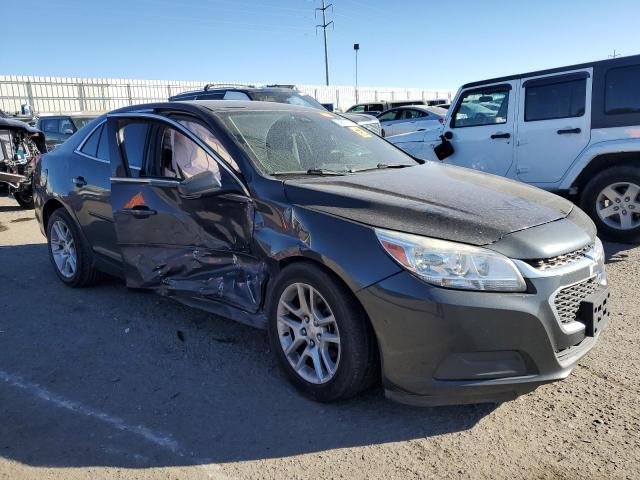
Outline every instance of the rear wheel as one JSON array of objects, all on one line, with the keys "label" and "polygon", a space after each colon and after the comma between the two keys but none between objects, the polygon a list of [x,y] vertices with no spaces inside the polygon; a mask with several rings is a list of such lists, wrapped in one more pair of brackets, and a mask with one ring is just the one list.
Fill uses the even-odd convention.
[{"label": "rear wheel", "polygon": [[586,186],[581,197],[581,206],[589,214],[596,224],[600,236],[615,241],[636,241],[640,239],[640,168],[628,166],[620,166],[605,170],[596,175]]},{"label": "rear wheel", "polygon": [[284,269],[276,280],[270,304],[269,332],[272,348],[276,354],[283,369],[296,388],[317,401],[328,402],[352,397],[370,386],[377,376],[377,358],[374,337],[362,308],[345,287],[320,268],[309,263],[291,265]]},{"label": "rear wheel", "polygon": [[83,239],[75,223],[65,209],[61,208],[52,213],[48,221],[47,230],[47,240],[50,259],[57,275],[62,282],[73,287],[82,287],[91,285],[97,281],[99,274],[93,265],[89,247]]}]

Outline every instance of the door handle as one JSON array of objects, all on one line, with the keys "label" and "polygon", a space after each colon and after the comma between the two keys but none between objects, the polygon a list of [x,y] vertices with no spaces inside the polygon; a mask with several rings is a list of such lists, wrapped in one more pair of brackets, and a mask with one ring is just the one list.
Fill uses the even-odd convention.
[{"label": "door handle", "polygon": [[511,137],[510,133],[494,133],[496,134],[492,134],[490,138],[493,139],[505,138],[509,138]]},{"label": "door handle", "polygon": [[156,215],[158,211],[151,209],[145,205],[137,205],[132,208],[126,208],[119,211],[124,214],[131,215],[137,218],[145,218],[152,215]]},{"label": "door handle", "polygon": [[86,186],[88,184],[87,183],[84,177],[80,176],[76,177],[73,177],[72,180],[75,186],[80,187]]},{"label": "door handle", "polygon": [[566,134],[577,134],[581,133],[581,129],[579,128],[575,128],[571,129],[563,129],[557,130],[557,134],[561,135]]}]

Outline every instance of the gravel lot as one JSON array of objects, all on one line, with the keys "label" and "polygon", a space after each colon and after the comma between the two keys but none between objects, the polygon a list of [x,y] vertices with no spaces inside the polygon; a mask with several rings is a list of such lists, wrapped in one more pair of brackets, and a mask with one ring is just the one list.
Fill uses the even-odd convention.
[{"label": "gravel lot", "polygon": [[640,249],[618,244],[606,244],[609,276],[614,301],[612,321],[603,338],[567,380],[543,388],[505,404],[417,409],[391,403],[377,389],[355,400],[335,405],[318,405],[299,396],[280,375],[263,332],[183,306],[153,294],[128,290],[120,281],[108,280],[93,288],[76,290],[63,286],[55,277],[33,212],[21,210],[11,198],[0,199],[0,478],[17,479],[137,478],[146,479],[254,478],[375,479],[451,478],[640,479]]}]

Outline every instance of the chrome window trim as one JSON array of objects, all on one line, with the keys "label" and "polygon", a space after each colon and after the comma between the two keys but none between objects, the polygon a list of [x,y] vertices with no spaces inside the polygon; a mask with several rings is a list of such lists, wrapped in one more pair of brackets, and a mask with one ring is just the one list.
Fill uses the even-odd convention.
[{"label": "chrome window trim", "polygon": [[180,180],[149,177],[110,177],[110,181],[116,183],[126,183],[143,184],[159,186],[177,186],[182,182],[178,181]]},{"label": "chrome window trim", "polygon": [[[139,113],[118,113],[108,114],[106,118],[142,119],[158,121],[169,125],[182,133],[203,149],[209,155],[218,163],[219,167],[225,170],[236,182],[242,189],[243,193],[248,197],[251,197],[248,189],[232,169],[204,142],[181,124],[167,117],[161,115],[149,113]],[[121,177],[113,177],[116,178],[123,178]]]}]

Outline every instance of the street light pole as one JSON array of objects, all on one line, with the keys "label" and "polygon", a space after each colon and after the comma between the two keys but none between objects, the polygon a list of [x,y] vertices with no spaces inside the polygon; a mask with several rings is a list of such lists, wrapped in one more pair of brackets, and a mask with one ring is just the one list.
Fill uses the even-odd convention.
[{"label": "street light pole", "polygon": [[355,52],[355,95],[356,103],[359,103],[358,80],[358,52],[360,48],[360,46],[357,42],[353,47]]}]

